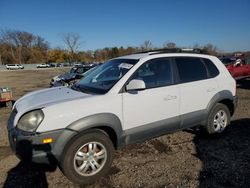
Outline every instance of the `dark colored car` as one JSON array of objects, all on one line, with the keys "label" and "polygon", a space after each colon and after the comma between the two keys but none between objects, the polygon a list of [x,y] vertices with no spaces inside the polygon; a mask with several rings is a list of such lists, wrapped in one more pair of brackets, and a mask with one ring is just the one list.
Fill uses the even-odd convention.
[{"label": "dark colored car", "polygon": [[74,67],[70,69],[70,71],[65,73],[58,76],[53,77],[50,83],[51,87],[64,86],[68,86],[73,85],[73,84],[84,76],[84,73],[95,67],[97,65],[92,64],[90,65],[83,65]]},{"label": "dark colored car", "polygon": [[243,59],[237,58],[239,59],[233,58],[222,58],[221,60],[228,70],[234,79],[235,78],[237,80],[250,77],[250,62],[245,59]]},{"label": "dark colored car", "polygon": [[235,62],[236,60],[236,58],[234,57],[224,57],[220,58],[220,59],[225,66],[226,66]]}]

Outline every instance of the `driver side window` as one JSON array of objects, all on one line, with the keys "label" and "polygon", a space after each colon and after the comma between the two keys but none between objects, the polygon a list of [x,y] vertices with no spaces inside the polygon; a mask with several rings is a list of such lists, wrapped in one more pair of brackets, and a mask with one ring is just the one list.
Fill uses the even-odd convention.
[{"label": "driver side window", "polygon": [[171,63],[169,59],[167,58],[160,58],[156,59],[150,60],[146,62],[140,67],[138,69],[134,74],[132,77],[132,79],[137,79],[145,81],[146,89],[161,87],[166,86],[173,84],[173,75],[171,69]]}]

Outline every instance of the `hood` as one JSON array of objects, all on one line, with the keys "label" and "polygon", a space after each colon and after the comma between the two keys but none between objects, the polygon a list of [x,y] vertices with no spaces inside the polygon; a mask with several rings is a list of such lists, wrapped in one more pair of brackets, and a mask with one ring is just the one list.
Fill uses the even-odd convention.
[{"label": "hood", "polygon": [[16,108],[19,113],[17,114],[22,114],[35,109],[43,108],[56,103],[61,102],[72,100],[80,98],[83,98],[93,96],[91,95],[76,91],[66,87],[55,87],[57,88],[53,88],[45,89],[29,93],[21,98],[15,103],[14,108]]}]

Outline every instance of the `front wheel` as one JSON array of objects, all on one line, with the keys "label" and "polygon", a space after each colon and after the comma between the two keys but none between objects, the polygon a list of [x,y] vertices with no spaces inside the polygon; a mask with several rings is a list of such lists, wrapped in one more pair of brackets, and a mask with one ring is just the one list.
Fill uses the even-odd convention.
[{"label": "front wheel", "polygon": [[99,130],[93,130],[82,134],[71,140],[69,144],[67,145],[62,157],[62,159],[60,163],[60,167],[65,176],[70,180],[75,183],[81,185],[91,184],[101,177],[107,174],[112,164],[114,147],[108,135],[103,132]]},{"label": "front wheel", "polygon": [[230,123],[230,113],[228,107],[223,104],[219,103],[212,108],[212,109],[209,115],[207,124],[206,129],[209,134],[220,133],[222,133],[225,129]]}]

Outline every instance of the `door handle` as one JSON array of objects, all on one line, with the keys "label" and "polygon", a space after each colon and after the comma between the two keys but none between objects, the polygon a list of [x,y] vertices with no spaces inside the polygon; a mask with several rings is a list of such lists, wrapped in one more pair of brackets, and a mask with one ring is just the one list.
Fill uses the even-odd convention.
[{"label": "door handle", "polygon": [[177,96],[173,95],[169,95],[165,97],[164,100],[165,101],[177,99]]}]

